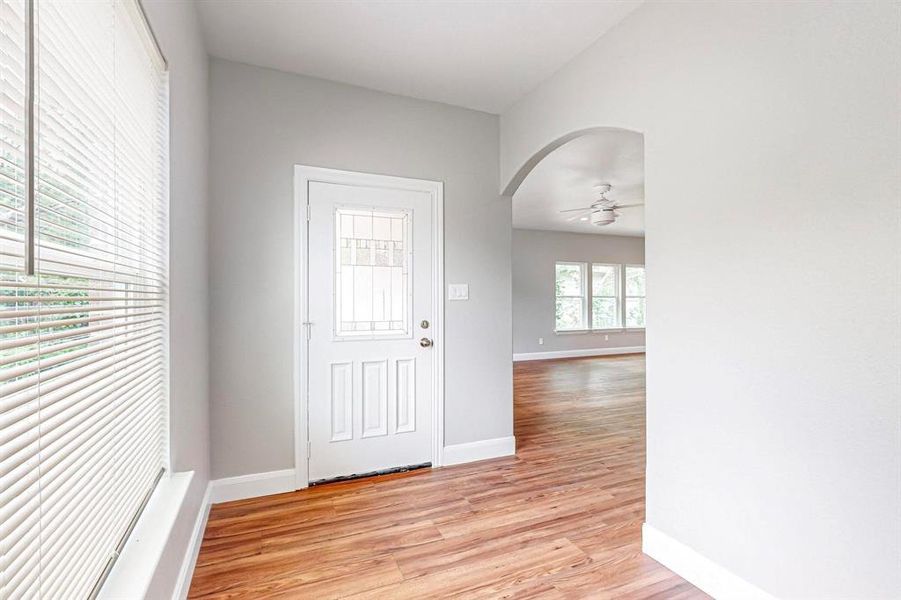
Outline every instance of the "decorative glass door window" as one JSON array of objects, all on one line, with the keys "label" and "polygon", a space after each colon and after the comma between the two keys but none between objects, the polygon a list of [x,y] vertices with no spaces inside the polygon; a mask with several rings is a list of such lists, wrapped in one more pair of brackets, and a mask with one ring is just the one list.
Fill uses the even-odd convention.
[{"label": "decorative glass door window", "polygon": [[410,237],[412,214],[410,210],[385,208],[371,209],[340,207],[335,209],[335,292],[334,297],[335,335],[336,339],[367,339],[387,337],[407,337],[411,336],[412,270],[412,250]]}]

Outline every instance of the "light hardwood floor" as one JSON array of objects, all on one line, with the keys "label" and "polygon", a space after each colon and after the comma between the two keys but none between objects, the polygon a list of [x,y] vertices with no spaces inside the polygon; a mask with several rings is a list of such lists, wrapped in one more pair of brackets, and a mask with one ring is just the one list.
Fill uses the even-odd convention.
[{"label": "light hardwood floor", "polygon": [[644,356],[626,356],[517,363],[514,368],[516,457],[321,486],[303,491],[216,505],[211,512],[190,592],[191,598],[654,598],[708,598],[690,584],[641,553],[640,530],[644,515]]}]

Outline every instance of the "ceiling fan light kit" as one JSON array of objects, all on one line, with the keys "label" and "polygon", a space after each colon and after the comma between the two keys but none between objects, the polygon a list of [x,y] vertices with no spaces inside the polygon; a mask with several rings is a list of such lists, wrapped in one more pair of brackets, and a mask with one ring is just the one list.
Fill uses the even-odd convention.
[{"label": "ceiling fan light kit", "polygon": [[612,185],[608,183],[603,183],[594,187],[599,188],[600,198],[588,207],[563,210],[559,212],[566,213],[572,212],[581,213],[590,212],[589,217],[578,215],[568,218],[571,221],[577,218],[581,221],[586,221],[590,219],[591,224],[597,226],[602,226],[614,223],[617,217],[622,216],[615,210],[626,208],[632,208],[644,205],[642,204],[619,204],[614,200],[606,199],[606,194],[612,189]]},{"label": "ceiling fan light kit", "polygon": [[615,221],[616,217],[612,210],[594,210],[590,216],[592,225],[601,226],[610,224]]}]

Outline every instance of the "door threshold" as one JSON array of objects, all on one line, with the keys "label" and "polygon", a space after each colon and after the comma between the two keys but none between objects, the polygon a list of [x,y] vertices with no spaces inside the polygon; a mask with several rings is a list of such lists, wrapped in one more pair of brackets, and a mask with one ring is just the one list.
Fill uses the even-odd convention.
[{"label": "door threshold", "polygon": [[362,473],[323,479],[309,482],[309,487],[332,483],[342,482],[359,479],[404,472],[428,468],[431,468],[432,464],[431,462],[422,463]]}]

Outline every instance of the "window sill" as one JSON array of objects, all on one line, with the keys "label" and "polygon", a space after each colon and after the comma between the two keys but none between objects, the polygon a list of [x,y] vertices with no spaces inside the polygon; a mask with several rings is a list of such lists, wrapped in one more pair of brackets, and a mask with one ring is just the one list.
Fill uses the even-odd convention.
[{"label": "window sill", "polygon": [[143,598],[146,594],[171,532],[185,498],[194,473],[190,471],[164,475],[158,483],[132,532],[99,593],[99,600],[111,600],[125,598]]},{"label": "window sill", "polygon": [[641,333],[645,332],[645,328],[602,328],[597,329],[587,329],[565,330],[554,330],[555,335],[582,335],[596,333]]}]

